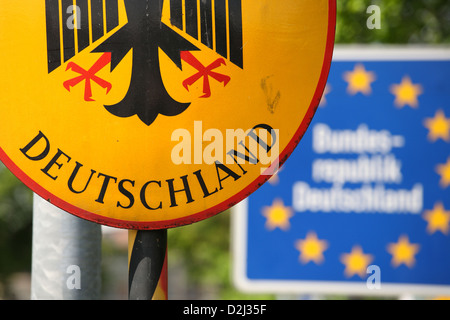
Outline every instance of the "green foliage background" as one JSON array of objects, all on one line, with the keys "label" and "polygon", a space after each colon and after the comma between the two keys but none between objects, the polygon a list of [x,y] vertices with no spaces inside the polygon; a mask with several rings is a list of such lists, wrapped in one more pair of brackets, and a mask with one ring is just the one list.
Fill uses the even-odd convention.
[{"label": "green foliage background", "polygon": [[10,291],[10,276],[15,273],[20,272],[30,272],[31,268],[31,251],[32,229],[32,194],[28,188],[24,185],[0,162],[0,298],[14,298],[14,296]]},{"label": "green foliage background", "polygon": [[[357,43],[408,44],[446,44],[450,43],[450,2],[445,0],[337,0],[337,16],[336,43],[352,44]],[[366,12],[369,5],[377,5],[381,10],[381,29],[375,29],[371,30],[366,27],[366,21],[370,15]]]},{"label": "green foliage background", "polygon": [[[450,0],[337,0],[336,44],[450,44]],[[189,286],[201,290],[214,289],[214,297],[219,299],[272,298],[272,295],[246,295],[237,291],[231,283],[230,232],[230,216],[227,211],[215,217],[189,226],[169,230],[169,261],[182,265],[186,272]],[[16,298],[10,291],[10,276],[16,272],[31,272],[32,193],[2,165],[0,171],[0,299],[12,299]],[[370,15],[366,11],[369,5],[378,5],[381,10],[381,29],[369,30],[365,23]]]}]

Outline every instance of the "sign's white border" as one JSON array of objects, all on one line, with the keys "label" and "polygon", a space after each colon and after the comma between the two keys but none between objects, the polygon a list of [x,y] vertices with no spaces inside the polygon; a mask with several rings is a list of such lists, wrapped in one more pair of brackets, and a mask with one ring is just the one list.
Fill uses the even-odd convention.
[{"label": "sign's white border", "polygon": [[[450,286],[444,285],[430,285],[383,283],[381,274],[381,284],[380,288],[369,289],[365,281],[356,282],[328,281],[273,280],[255,280],[247,278],[247,232],[248,200],[246,199],[231,209],[232,252],[233,258],[233,280],[236,287],[244,292],[290,294],[342,294],[368,296],[402,296],[406,295],[439,297],[450,295]],[[333,61],[427,61],[450,60],[450,47],[444,46],[335,46]]]}]

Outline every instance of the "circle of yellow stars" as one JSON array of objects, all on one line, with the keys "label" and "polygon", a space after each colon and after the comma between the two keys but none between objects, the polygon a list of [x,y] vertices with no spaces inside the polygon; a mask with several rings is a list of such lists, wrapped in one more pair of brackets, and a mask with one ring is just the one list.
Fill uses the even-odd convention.
[{"label": "circle of yellow stars", "polygon": [[[320,239],[315,231],[310,230],[303,239],[297,239],[294,244],[299,253],[299,262],[304,265],[309,263],[322,264],[325,259],[324,253],[329,247],[328,241],[324,239]],[[365,253],[361,245],[354,245],[350,252],[342,253],[340,257],[340,262],[345,266],[344,275],[349,278],[356,275],[364,279],[367,275],[367,268],[374,260],[373,254]],[[396,268],[402,265],[412,268],[415,264],[415,256],[420,250],[420,246],[410,242],[407,235],[401,235],[397,242],[389,243],[385,249],[392,256],[391,265]],[[275,198],[271,206],[263,207],[262,213],[266,218],[266,228],[270,231],[277,229],[287,231],[290,226],[290,219],[294,216],[293,209],[285,205],[280,198]],[[440,203],[434,209],[425,212],[425,219],[430,222],[427,229],[431,234],[439,230],[446,234],[448,233],[450,221],[450,211],[446,211]]]},{"label": "circle of yellow stars", "polygon": [[[319,265],[325,262],[325,252],[329,247],[328,240],[320,239],[315,231],[309,230],[304,239],[297,239],[294,244],[299,253],[298,259],[301,264],[313,263]],[[386,251],[392,256],[391,261],[392,267],[396,268],[402,265],[412,269],[416,262],[415,256],[420,252],[420,244],[411,243],[408,235],[401,235],[396,242],[389,243],[386,247]],[[414,109],[419,107],[419,96],[425,93],[422,85],[413,82],[409,76],[405,75],[398,84],[390,85],[390,91],[395,97],[393,105],[398,108],[408,106]],[[345,266],[344,275],[349,278],[356,275],[362,278],[367,277],[367,268],[374,260],[374,255],[364,252],[363,247],[356,243],[349,252],[340,254],[340,262]],[[348,94],[353,95],[360,93],[369,96],[372,92],[372,83],[376,81],[375,72],[366,70],[362,63],[357,63],[353,70],[343,73],[343,79],[348,83],[347,90]],[[278,228],[283,231],[287,231],[290,227],[290,220],[294,215],[293,209],[285,205],[280,198],[276,198],[271,205],[263,208],[262,212],[266,219],[266,228],[271,231]],[[439,232],[445,235],[449,235],[450,227],[450,211],[445,208],[442,202],[437,202],[432,209],[425,210],[422,215],[427,224],[426,230],[430,235]],[[449,119],[441,108],[432,117],[424,119],[423,126],[429,130],[427,138],[431,143],[441,140],[450,144],[450,117]],[[445,188],[450,187],[450,154],[445,163],[436,165],[435,172],[440,175],[440,187]],[[320,106],[325,106],[327,102],[326,95],[332,90],[328,84],[324,91]],[[280,179],[277,174],[272,184],[278,184]]]}]

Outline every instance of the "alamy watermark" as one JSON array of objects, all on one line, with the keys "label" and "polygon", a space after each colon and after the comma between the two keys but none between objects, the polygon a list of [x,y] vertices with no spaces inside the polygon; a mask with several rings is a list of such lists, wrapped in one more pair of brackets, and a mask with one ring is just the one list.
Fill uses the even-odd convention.
[{"label": "alamy watermark", "polygon": [[66,19],[66,25],[68,29],[72,30],[76,28],[77,29],[81,29],[81,10],[79,6],[71,5],[67,7],[66,13],[71,15]]},{"label": "alamy watermark", "polygon": [[279,147],[279,130],[271,127],[265,124],[259,124],[250,129],[226,129],[225,131],[215,128],[211,128],[204,130],[202,121],[194,121],[193,129],[189,130],[184,128],[180,128],[173,131],[171,137],[171,142],[178,142],[172,147],[171,158],[173,163],[177,165],[184,164],[213,164],[218,162],[224,164],[260,164],[266,167],[261,169],[262,174],[272,175],[278,169]]},{"label": "alamy watermark", "polygon": [[371,5],[367,8],[366,13],[370,15],[367,20],[366,24],[367,28],[371,30],[376,29],[381,29],[381,8],[377,5]]},{"label": "alamy watermark", "polygon": [[70,290],[80,290],[81,288],[81,270],[79,266],[77,265],[69,265],[66,270],[66,273],[70,275],[66,278],[66,287]]},{"label": "alamy watermark", "polygon": [[381,289],[381,268],[377,265],[369,265],[366,270],[366,273],[369,275],[366,281],[366,285],[369,290],[374,290],[374,289],[378,290]]},{"label": "alamy watermark", "polygon": [[[67,7],[66,14],[70,14],[66,21],[66,25],[68,29],[72,30],[81,28],[81,10],[79,6],[71,5]],[[375,29],[381,29],[381,8],[377,5],[371,5],[367,8],[366,13],[370,15],[367,20],[366,24],[367,28],[372,30]]]}]

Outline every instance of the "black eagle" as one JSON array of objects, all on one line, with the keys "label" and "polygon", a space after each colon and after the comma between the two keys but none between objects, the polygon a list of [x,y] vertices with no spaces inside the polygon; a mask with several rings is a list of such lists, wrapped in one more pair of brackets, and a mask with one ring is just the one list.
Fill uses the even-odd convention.
[{"label": "black eagle", "polygon": [[[115,69],[129,51],[133,49],[131,80],[128,91],[122,101],[104,107],[112,114],[119,117],[129,117],[136,114],[145,125],[151,125],[158,115],[175,116],[186,110],[190,104],[176,101],[169,94],[163,84],[159,62],[159,48],[163,51],[177,67],[181,69],[181,51],[198,51],[201,43],[211,49],[215,48],[216,52],[239,67],[243,68],[242,47],[242,15],[241,0],[215,0],[213,9],[211,0],[169,0],[171,25],[186,33],[185,38],[161,21],[164,0],[124,0],[127,23],[119,27],[118,0],[61,0],[61,7],[58,0],[45,0],[46,10],[48,63],[48,72],[51,72],[91,45],[91,52],[111,53],[111,72]],[[77,30],[72,29],[64,22],[72,16],[76,10]],[[213,35],[213,13],[215,20],[215,31]],[[60,26],[63,26],[62,39],[60,39]],[[227,33],[227,19],[229,27]]]}]

